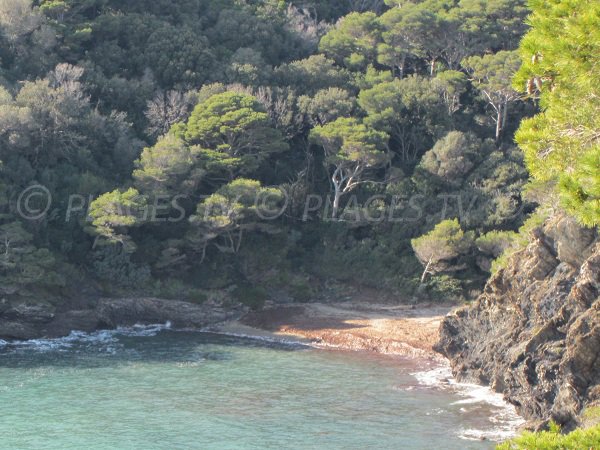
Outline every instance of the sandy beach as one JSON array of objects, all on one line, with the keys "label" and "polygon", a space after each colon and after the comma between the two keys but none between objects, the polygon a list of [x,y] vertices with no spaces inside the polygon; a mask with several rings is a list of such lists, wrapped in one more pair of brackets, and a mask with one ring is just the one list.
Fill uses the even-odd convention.
[{"label": "sandy beach", "polygon": [[448,306],[430,305],[392,305],[365,303],[343,302],[345,303],[313,303],[301,305],[275,305],[258,312],[251,312],[238,321],[227,322],[212,329],[220,332],[253,336],[289,338],[309,342],[320,347],[359,351],[369,351],[382,354],[442,360],[443,358],[432,350],[433,344],[437,341],[440,321],[452,308]]}]

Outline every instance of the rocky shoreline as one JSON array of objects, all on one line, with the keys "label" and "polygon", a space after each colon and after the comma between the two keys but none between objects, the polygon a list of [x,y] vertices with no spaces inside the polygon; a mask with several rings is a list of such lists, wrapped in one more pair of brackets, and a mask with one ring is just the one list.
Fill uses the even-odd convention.
[{"label": "rocky shoreline", "polygon": [[74,330],[87,332],[124,326],[156,324],[170,322],[173,328],[208,329],[220,332],[261,337],[292,338],[325,348],[359,351],[439,361],[449,358],[456,380],[489,385],[514,405],[522,416],[531,421],[529,428],[541,427],[551,418],[569,429],[576,426],[581,412],[586,406],[600,404],[600,239],[595,231],[582,228],[566,217],[556,216],[533,232],[531,243],[512,257],[507,266],[492,277],[478,300],[449,314],[452,306],[376,304],[376,297],[360,295],[350,301],[283,305],[273,303],[260,312],[249,312],[247,307],[210,301],[201,304],[153,298],[103,298],[67,301],[58,308],[46,302],[0,301],[0,340],[21,340],[64,337]]},{"label": "rocky shoreline", "polygon": [[40,338],[56,338],[66,336],[73,330],[91,332],[102,329],[112,329],[122,326],[156,324],[170,322],[174,328],[192,328],[199,329],[217,323],[240,318],[248,310],[241,306],[226,307],[209,302],[200,305],[182,301],[148,298],[101,298],[78,304],[74,309],[56,310],[52,305],[40,302],[36,303],[18,302],[8,305],[0,312],[0,340],[26,340]]},{"label": "rocky shoreline", "polygon": [[533,428],[543,427],[551,418],[567,430],[578,426],[580,413],[587,407],[600,404],[600,239],[595,231],[581,227],[568,217],[557,215],[547,220],[544,225],[534,230],[528,246],[512,256],[506,267],[498,271],[488,282],[484,292],[476,302],[460,309],[444,319],[440,332],[441,338],[435,348],[450,359],[455,377],[459,380],[488,384],[517,407],[518,412],[531,422]]},{"label": "rocky shoreline", "polygon": [[126,326],[170,323],[174,329],[201,329],[240,335],[300,340],[324,348],[370,352],[440,361],[444,359],[432,349],[439,337],[438,330],[443,317],[450,311],[450,307],[425,305],[418,306],[377,304],[357,302],[294,304],[284,305],[273,304],[261,311],[249,312],[247,307],[240,305],[224,305],[211,301],[200,304],[154,298],[100,298],[63,305],[60,310],[48,303],[18,301],[4,306],[0,313],[0,340],[25,340],[41,338],[57,338],[66,336],[73,331],[89,332]]}]

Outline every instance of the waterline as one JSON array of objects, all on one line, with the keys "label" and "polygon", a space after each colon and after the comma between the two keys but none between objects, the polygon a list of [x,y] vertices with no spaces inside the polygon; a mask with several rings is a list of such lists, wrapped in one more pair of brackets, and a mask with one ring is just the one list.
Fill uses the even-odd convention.
[{"label": "waterline", "polygon": [[[495,408],[483,402],[470,405],[455,404],[466,398],[456,392],[424,386],[410,374],[425,368],[409,360],[362,353],[324,351],[300,343],[171,330],[162,325],[90,333],[74,333],[63,339],[9,343],[0,349],[0,400],[5,406],[0,428],[0,448],[84,448],[91,449],[120,448],[289,449],[388,449],[406,448],[483,449],[492,447],[491,442],[466,440],[461,431],[472,429],[488,432],[498,425],[481,419],[494,414]],[[466,406],[473,411],[460,412]]]}]

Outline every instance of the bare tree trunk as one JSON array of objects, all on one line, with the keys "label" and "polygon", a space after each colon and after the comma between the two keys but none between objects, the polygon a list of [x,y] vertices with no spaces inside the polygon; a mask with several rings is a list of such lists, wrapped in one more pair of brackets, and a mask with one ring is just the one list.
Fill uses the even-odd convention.
[{"label": "bare tree trunk", "polygon": [[243,234],[243,228],[240,228],[239,231],[238,236],[238,240],[237,244],[235,248],[235,253],[238,253],[241,246]]},{"label": "bare tree trunk", "polygon": [[206,255],[207,243],[205,242],[203,246],[200,260],[198,264],[200,265],[204,262]]},{"label": "bare tree trunk", "polygon": [[501,130],[500,129],[501,133],[504,129],[506,125],[508,108],[508,102],[506,101],[503,105],[502,121]]},{"label": "bare tree trunk", "polygon": [[431,266],[432,259],[430,258],[426,265],[421,277],[420,282],[422,285],[425,281],[426,277],[429,272],[430,264]]},{"label": "bare tree trunk", "polygon": [[338,186],[336,185],[333,187],[335,188],[333,205],[332,216],[333,219],[337,218],[338,214],[340,200],[342,193]]},{"label": "bare tree trunk", "polygon": [[503,110],[502,105],[499,105],[499,107],[497,110],[496,123],[495,140],[497,144],[500,140],[500,138],[502,130]]}]

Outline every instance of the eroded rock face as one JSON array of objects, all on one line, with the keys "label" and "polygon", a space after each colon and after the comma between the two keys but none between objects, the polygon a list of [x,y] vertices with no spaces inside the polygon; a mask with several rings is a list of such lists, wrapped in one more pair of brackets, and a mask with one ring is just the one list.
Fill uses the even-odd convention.
[{"label": "eroded rock face", "polygon": [[89,332],[101,329],[111,329],[121,326],[171,323],[174,328],[199,328],[234,318],[238,318],[247,311],[243,308],[227,308],[208,302],[201,305],[180,301],[151,298],[120,298],[116,299],[105,298],[87,302],[79,302],[76,309],[66,308],[59,312],[49,304],[42,302],[33,303],[21,302],[10,304],[6,303],[0,312],[0,339],[9,339],[24,340],[44,337],[51,338],[64,336],[75,330]]},{"label": "eroded rock face", "polygon": [[544,225],[533,232],[529,246],[512,257],[507,267],[499,271],[489,280],[483,293],[477,301],[452,313],[443,321],[440,329],[441,337],[435,349],[450,359],[455,375],[460,379],[489,384],[514,404],[525,418],[540,422],[552,419],[568,428],[576,425],[578,415],[585,405],[600,400],[600,241],[596,231],[582,228],[569,218],[560,215],[547,220]]}]

